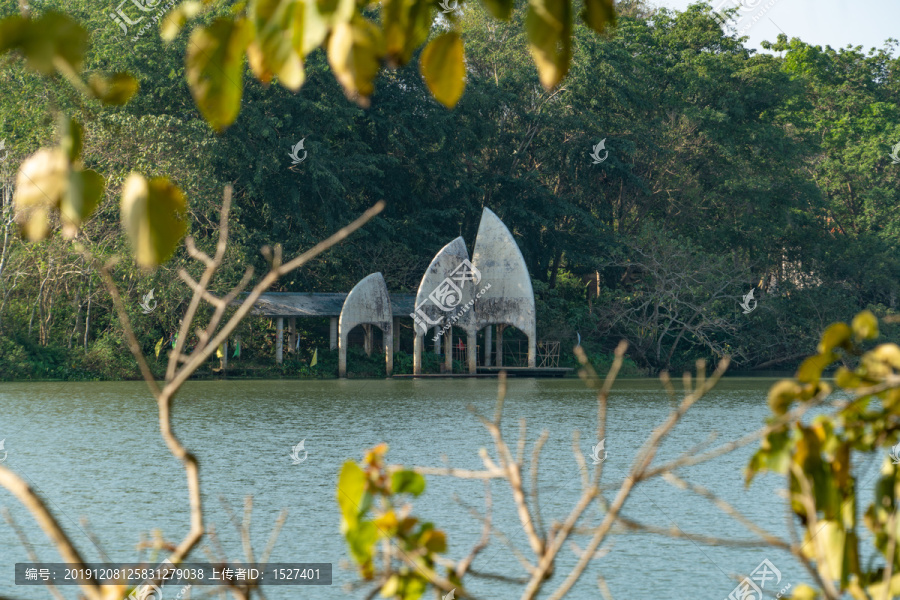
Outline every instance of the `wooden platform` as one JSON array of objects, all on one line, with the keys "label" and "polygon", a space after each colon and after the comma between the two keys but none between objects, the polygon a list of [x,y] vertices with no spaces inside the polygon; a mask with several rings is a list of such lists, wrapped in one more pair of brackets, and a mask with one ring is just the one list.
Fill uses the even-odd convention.
[{"label": "wooden platform", "polygon": [[561,367],[553,368],[505,367],[477,367],[477,374],[473,375],[466,373],[423,374],[419,375],[405,374],[395,374],[393,378],[492,378],[497,377],[500,371],[505,371],[508,377],[542,378],[555,377],[557,378],[564,377],[574,369]]}]

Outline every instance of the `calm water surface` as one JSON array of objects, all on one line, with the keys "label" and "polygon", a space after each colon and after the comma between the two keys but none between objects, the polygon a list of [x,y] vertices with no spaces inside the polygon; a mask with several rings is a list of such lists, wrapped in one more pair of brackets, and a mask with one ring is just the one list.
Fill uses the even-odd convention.
[{"label": "calm water surface", "polygon": [[[325,562],[334,564],[334,584],[329,587],[267,587],[267,598],[363,598],[365,593],[345,588],[354,577],[340,533],[334,486],[342,463],[381,441],[390,444],[389,462],[440,467],[445,459],[458,468],[482,469],[478,449],[494,449],[489,435],[466,407],[473,404],[482,414],[493,414],[496,380],[294,381],[189,382],[175,403],[175,432],[199,460],[208,524],[215,527],[221,547],[231,559],[243,559],[239,536],[229,521],[222,500],[241,512],[244,496],[254,496],[253,543],[259,555],[282,508],[290,512],[271,560],[275,562]],[[142,382],[92,383],[0,383],[0,439],[6,439],[7,466],[21,474],[38,490],[88,560],[136,561],[138,542],[159,528],[167,540],[179,542],[188,530],[187,496],[183,469],[164,447],[158,431],[155,405]],[[787,555],[770,549],[718,547],[644,534],[612,535],[608,554],[593,563],[569,597],[576,600],[600,599],[596,581],[602,574],[616,598],[724,599],[736,585],[731,576],[748,573],[767,557],[782,571],[781,586],[809,581],[806,573]],[[572,451],[572,430],[582,430],[581,449],[587,456],[596,440],[596,399],[578,380],[513,380],[510,384],[504,416],[507,440],[515,447],[520,418],[527,420],[528,453],[543,428],[550,434],[541,460],[541,505],[547,522],[566,517],[580,493],[580,476]],[[670,437],[656,461],[672,458],[717,432],[717,443],[736,438],[760,426],[769,412],[764,399],[771,380],[729,379],[692,409]],[[604,481],[620,483],[639,445],[670,411],[669,400],[656,380],[620,381],[610,401]],[[724,497],[768,530],[786,537],[781,479],[767,474],[745,488],[743,470],[753,446],[681,472],[687,479]],[[722,537],[749,538],[749,533],[705,500],[659,481],[639,485],[626,506],[625,515],[651,525]],[[449,557],[461,559],[479,539],[481,527],[468,508],[484,509],[483,483],[429,476],[427,490],[415,503],[414,513],[448,531]],[[13,586],[13,564],[28,559],[7,523],[0,523],[0,596],[48,598],[40,588]],[[506,485],[494,483],[494,521],[514,545],[530,556]],[[496,537],[474,563],[477,571],[522,577],[522,567]],[[0,506],[6,506],[33,542],[42,561],[60,560],[26,511],[4,490],[0,490]],[[519,597],[512,588],[490,581],[469,579],[472,590],[483,598],[506,599]],[[545,589],[553,590],[576,559],[567,547],[558,562],[557,576]],[[302,439],[309,454],[305,463],[293,465],[288,453]],[[878,469],[862,464],[864,486],[869,488]],[[97,549],[79,522],[86,517],[101,548]],[[192,555],[195,561],[208,561],[206,548]],[[67,597],[74,597],[75,588],[65,588]]]}]

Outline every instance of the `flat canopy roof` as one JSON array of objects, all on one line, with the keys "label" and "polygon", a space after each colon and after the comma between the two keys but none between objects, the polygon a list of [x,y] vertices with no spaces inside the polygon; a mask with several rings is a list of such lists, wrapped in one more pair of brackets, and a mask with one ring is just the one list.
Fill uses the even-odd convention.
[{"label": "flat canopy roof", "polygon": [[[269,292],[261,295],[256,302],[252,311],[254,315],[274,317],[338,317],[348,294],[344,293],[304,293],[282,292]],[[408,317],[414,311],[416,294],[390,294],[392,313],[394,317]]]}]

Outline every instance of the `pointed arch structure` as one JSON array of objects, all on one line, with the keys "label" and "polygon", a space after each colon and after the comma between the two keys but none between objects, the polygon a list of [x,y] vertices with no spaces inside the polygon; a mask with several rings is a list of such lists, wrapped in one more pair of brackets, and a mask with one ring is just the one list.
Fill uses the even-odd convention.
[{"label": "pointed arch structure", "polygon": [[[535,368],[536,344],[536,312],[532,282],[522,254],[512,234],[498,216],[488,208],[484,208],[476,239],[472,262],[480,272],[484,281],[492,284],[474,303],[474,326],[476,331],[490,325],[513,326],[525,333],[528,339],[528,368]],[[498,328],[497,341],[500,350],[502,342],[502,328]],[[498,359],[502,356],[502,352],[498,352]]]},{"label": "pointed arch structure", "polygon": [[391,378],[393,367],[393,317],[390,297],[382,274],[378,272],[369,275],[357,283],[347,296],[341,310],[338,325],[339,377],[345,378],[347,369],[347,349],[349,332],[358,325],[375,325],[383,331],[383,342],[386,359],[386,375]]},{"label": "pointed arch structure", "polygon": [[[447,325],[460,327],[466,330],[468,338],[469,371],[475,373],[475,368],[474,315],[469,304],[474,294],[472,286],[453,280],[461,268],[466,269],[472,266],[463,237],[458,237],[442,248],[435,256],[426,270],[417,291],[414,312],[410,315],[415,322],[414,355],[413,374],[420,375],[422,368],[422,354],[425,336],[430,330],[443,331]],[[443,335],[446,366],[448,370],[452,368],[451,336]]]}]

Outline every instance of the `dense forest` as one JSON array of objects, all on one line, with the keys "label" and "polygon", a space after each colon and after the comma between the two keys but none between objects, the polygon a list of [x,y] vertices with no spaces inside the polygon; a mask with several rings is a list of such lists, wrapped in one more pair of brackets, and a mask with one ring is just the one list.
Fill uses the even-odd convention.
[{"label": "dense forest", "polygon": [[[466,6],[461,26],[466,45],[466,91],[453,111],[434,101],[414,64],[382,73],[367,109],[348,101],[320,50],[307,56],[305,85],[296,93],[246,77],[240,116],[224,133],[215,133],[203,119],[185,82],[185,36],[165,44],[155,28],[124,30],[88,0],[45,0],[40,9],[57,7],[80,21],[93,36],[85,70],[128,71],[140,81],[140,92],[123,107],[88,103],[63,78],[44,78],[7,56],[0,72],[1,212],[0,250],[0,379],[138,377],[108,295],[82,247],[105,260],[119,255],[114,275],[124,291],[139,340],[150,356],[171,339],[190,297],[176,270],[198,270],[184,251],[152,273],[137,267],[119,227],[118,198],[129,171],[167,176],[185,192],[190,206],[190,232],[201,248],[214,246],[223,187],[234,185],[231,237],[222,289],[237,281],[248,263],[265,270],[264,245],[281,244],[287,256],[306,249],[382,199],[387,209],[355,236],[281,284],[277,291],[345,292],[370,272],[381,271],[392,292],[413,292],[434,253],[459,234],[472,246],[483,206],[493,209],[515,234],[531,273],[537,301],[539,340],[561,340],[565,365],[577,336],[600,365],[622,338],[630,341],[628,356],[635,371],[681,370],[697,359],[732,355],[736,370],[791,369],[816,349],[817,332],[866,308],[880,316],[897,311],[900,282],[900,157],[900,78],[896,40],[879,49],[825,49],[782,36],[759,53],[723,31],[704,3],[680,12],[650,8],[641,2],[618,2],[618,24],[604,37],[574,25],[571,72],[558,88],[546,92],[528,55],[520,2],[509,23],[491,21],[478,5]],[[11,200],[20,161],[59,136],[58,113],[74,114],[84,126],[83,163],[107,178],[104,202],[74,240],[57,235],[36,244],[20,239]],[[276,371],[295,375],[319,348],[319,375],[333,375],[326,322],[300,320],[299,349]],[[242,324],[240,364],[272,367],[274,326],[260,317]],[[752,289],[759,307],[746,315],[739,304]],[[150,289],[159,305],[147,315],[139,307]],[[384,364],[356,355],[358,373]],[[0,17],[17,12],[16,2],[3,0]],[[301,140],[303,161],[296,165],[289,155]]]}]

